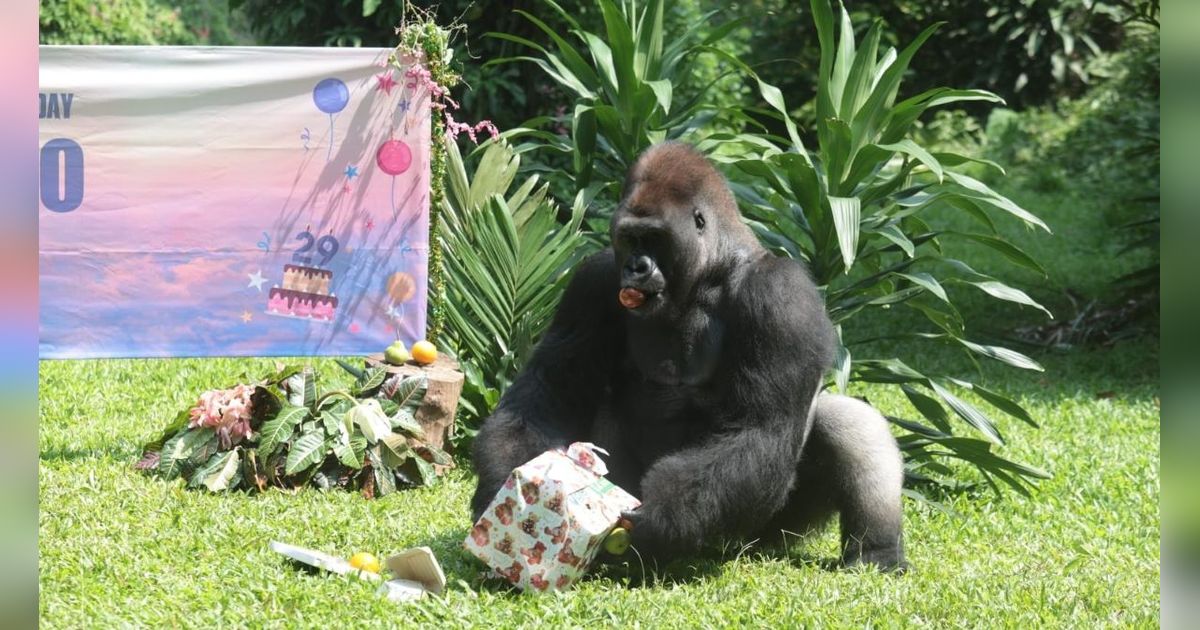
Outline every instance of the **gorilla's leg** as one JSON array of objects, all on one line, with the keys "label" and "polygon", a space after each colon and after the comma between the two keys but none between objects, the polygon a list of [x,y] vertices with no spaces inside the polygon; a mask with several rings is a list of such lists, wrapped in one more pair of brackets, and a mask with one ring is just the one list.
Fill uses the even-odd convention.
[{"label": "gorilla's leg", "polygon": [[883,415],[859,399],[823,393],[814,403],[813,426],[805,446],[789,502],[771,525],[798,533],[804,533],[819,525],[835,511],[840,514],[842,561],[847,567],[870,562],[885,570],[904,570],[907,566],[904,559],[901,526],[901,493],[903,478],[902,458]]}]

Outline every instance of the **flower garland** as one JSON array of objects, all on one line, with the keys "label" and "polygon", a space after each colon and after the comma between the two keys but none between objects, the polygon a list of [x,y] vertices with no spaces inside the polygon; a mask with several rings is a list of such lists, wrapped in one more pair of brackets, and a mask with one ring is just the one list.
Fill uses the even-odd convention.
[{"label": "flower garland", "polygon": [[[431,237],[439,234],[441,219],[441,209],[445,196],[446,151],[445,142],[452,141],[463,132],[474,142],[478,143],[477,132],[488,131],[494,139],[499,133],[494,124],[485,119],[474,126],[454,120],[451,111],[459,109],[459,104],[449,96],[449,91],[461,81],[461,77],[450,65],[451,51],[449,43],[453,30],[462,27],[443,28],[437,25],[431,12],[425,11],[406,3],[404,22],[395,30],[401,41],[389,59],[389,63],[403,72],[407,81],[419,83],[429,91],[432,110],[442,112],[441,116],[431,115],[430,200],[430,216],[429,229]],[[429,238],[429,271],[427,339],[436,344],[443,328],[446,294],[443,273],[443,252],[438,238]],[[420,60],[417,64],[406,66],[402,60],[406,57]],[[417,19],[410,21],[407,16],[411,10]]]}]

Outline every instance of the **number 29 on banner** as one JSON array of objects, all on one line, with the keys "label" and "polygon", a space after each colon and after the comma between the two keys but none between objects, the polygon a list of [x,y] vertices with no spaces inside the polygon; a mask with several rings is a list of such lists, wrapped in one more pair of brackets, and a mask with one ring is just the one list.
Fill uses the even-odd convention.
[{"label": "number 29 on banner", "polygon": [[64,138],[56,138],[47,142],[40,150],[40,196],[42,205],[51,212],[64,213],[77,209],[82,204],[84,189],[84,157],[83,150],[77,142]]}]

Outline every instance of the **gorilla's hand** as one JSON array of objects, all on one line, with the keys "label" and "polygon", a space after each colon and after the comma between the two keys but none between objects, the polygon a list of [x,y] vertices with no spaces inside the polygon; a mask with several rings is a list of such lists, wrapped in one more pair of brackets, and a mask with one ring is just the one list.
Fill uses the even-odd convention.
[{"label": "gorilla's hand", "polygon": [[622,519],[627,522],[631,546],[644,562],[664,562],[672,557],[686,552],[688,545],[684,544],[679,535],[680,533],[674,524],[671,515],[657,509],[652,505],[643,504],[634,510],[622,514]]}]

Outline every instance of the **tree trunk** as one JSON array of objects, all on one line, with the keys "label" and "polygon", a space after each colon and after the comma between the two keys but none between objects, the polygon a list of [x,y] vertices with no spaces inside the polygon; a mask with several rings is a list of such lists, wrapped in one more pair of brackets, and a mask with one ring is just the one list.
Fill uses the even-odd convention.
[{"label": "tree trunk", "polygon": [[403,365],[397,366],[384,363],[382,353],[366,357],[367,366],[386,365],[389,373],[406,377],[423,374],[428,378],[428,385],[424,400],[415,415],[416,420],[422,425],[425,435],[424,441],[445,451],[445,444],[453,427],[457,406],[464,382],[464,376],[455,360],[440,354],[435,362],[427,366],[422,366],[411,361]]}]

